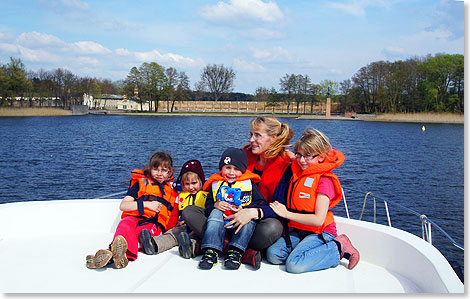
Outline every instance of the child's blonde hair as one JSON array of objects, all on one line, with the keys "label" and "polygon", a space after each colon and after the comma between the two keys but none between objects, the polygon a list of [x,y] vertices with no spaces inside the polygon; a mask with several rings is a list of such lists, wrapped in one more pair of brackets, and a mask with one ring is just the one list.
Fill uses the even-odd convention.
[{"label": "child's blonde hair", "polygon": [[272,143],[269,148],[265,153],[265,157],[269,159],[274,158],[284,153],[294,135],[293,131],[287,124],[279,122],[280,121],[273,117],[258,117],[249,122],[252,130],[260,130],[263,123],[266,129],[267,134],[276,137]]},{"label": "child's blonde hair", "polygon": [[181,188],[184,188],[184,182],[191,179],[196,178],[199,183],[200,183],[202,189],[202,182],[200,177],[197,173],[190,171],[186,171],[181,177]]},{"label": "child's blonde hair", "polygon": [[294,146],[294,151],[297,152],[301,149],[306,155],[323,154],[328,155],[329,151],[332,149],[331,145],[327,136],[318,130],[313,128],[307,128],[299,139]]}]

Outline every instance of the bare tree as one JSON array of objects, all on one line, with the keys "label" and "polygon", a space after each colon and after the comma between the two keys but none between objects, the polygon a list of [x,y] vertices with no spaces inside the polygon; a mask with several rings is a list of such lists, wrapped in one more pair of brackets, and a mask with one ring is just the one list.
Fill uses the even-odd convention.
[{"label": "bare tree", "polygon": [[199,85],[205,86],[214,96],[214,100],[218,101],[224,93],[230,93],[233,89],[233,83],[236,76],[235,71],[231,68],[226,67],[222,64],[219,65],[214,64],[210,65],[207,65],[203,70],[201,74],[201,80]]}]

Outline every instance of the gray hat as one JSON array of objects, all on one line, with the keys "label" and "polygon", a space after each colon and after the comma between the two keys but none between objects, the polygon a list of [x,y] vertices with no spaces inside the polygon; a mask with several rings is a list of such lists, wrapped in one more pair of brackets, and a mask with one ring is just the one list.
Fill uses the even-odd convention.
[{"label": "gray hat", "polygon": [[235,166],[240,169],[244,174],[247,168],[248,159],[246,153],[243,149],[239,149],[231,147],[232,148],[227,148],[223,153],[220,160],[219,165],[219,170],[221,170],[224,165],[231,165]]}]

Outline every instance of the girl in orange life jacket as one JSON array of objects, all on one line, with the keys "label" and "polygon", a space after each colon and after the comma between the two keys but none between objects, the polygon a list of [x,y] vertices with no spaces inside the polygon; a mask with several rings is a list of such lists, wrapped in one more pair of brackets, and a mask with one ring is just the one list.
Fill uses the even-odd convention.
[{"label": "girl in orange life jacket", "polygon": [[285,237],[281,238],[267,249],[267,260],[274,264],[286,264],[286,272],[299,273],[320,270],[335,267],[339,264],[341,258],[345,257],[349,259],[348,269],[352,269],[359,262],[359,253],[352,245],[347,236],[343,235],[337,236],[336,227],[331,209],[342,199],[342,191],[339,179],[330,171],[344,163],[344,155],[339,151],[332,149],[328,139],[324,134],[317,130],[308,128],[295,144],[294,150],[296,158],[289,169],[284,173],[275,195],[275,201],[269,205],[277,215],[285,219],[287,226],[285,230]]},{"label": "girl in orange life jacket", "polygon": [[187,206],[196,205],[203,208],[205,204],[206,197],[208,192],[202,191],[202,187],[205,180],[204,172],[200,161],[196,160],[189,160],[183,164],[179,175],[176,181],[180,183],[182,190],[179,194],[178,212],[179,216],[177,225],[169,229],[161,235],[152,237],[146,230],[141,231],[141,240],[145,254],[158,254],[179,245],[180,255],[188,259],[194,256],[196,245],[196,240],[190,238],[187,232],[188,228],[183,219],[181,213]]},{"label": "girl in orange life jacket", "polygon": [[123,268],[127,266],[129,260],[133,261],[137,258],[139,243],[139,239],[142,239],[142,230],[152,236],[158,236],[169,227],[175,226],[177,219],[177,213],[178,195],[171,185],[173,170],[173,163],[170,155],[163,152],[156,152],[151,158],[148,166],[143,170],[134,170],[132,173],[132,179],[127,194],[121,202],[120,209],[122,211],[121,220],[117,226],[113,241],[109,247],[110,250],[102,249],[98,251],[95,255],[89,255],[86,259],[87,267],[91,269],[98,268],[102,268],[113,261],[116,269]]}]

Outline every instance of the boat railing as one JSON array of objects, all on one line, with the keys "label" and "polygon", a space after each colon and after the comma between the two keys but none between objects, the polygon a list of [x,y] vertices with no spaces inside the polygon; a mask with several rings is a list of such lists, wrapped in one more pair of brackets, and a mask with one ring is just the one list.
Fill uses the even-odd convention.
[{"label": "boat railing", "polygon": [[464,251],[464,246],[455,241],[450,235],[441,228],[438,224],[434,222],[425,215],[417,212],[411,209],[391,200],[382,198],[373,194],[372,192],[365,192],[346,187],[343,187],[343,200],[347,217],[349,220],[350,216],[345,194],[344,189],[355,192],[363,194],[364,198],[361,212],[359,220],[362,220],[368,197],[372,197],[373,201],[373,222],[376,223],[377,210],[377,206],[376,201],[379,200],[383,201],[385,208],[386,215],[389,227],[392,227],[391,219],[388,204],[398,207],[411,213],[419,217],[421,222],[422,238],[426,241],[432,244],[432,226],[436,227],[447,239],[451,241],[454,246]]}]

